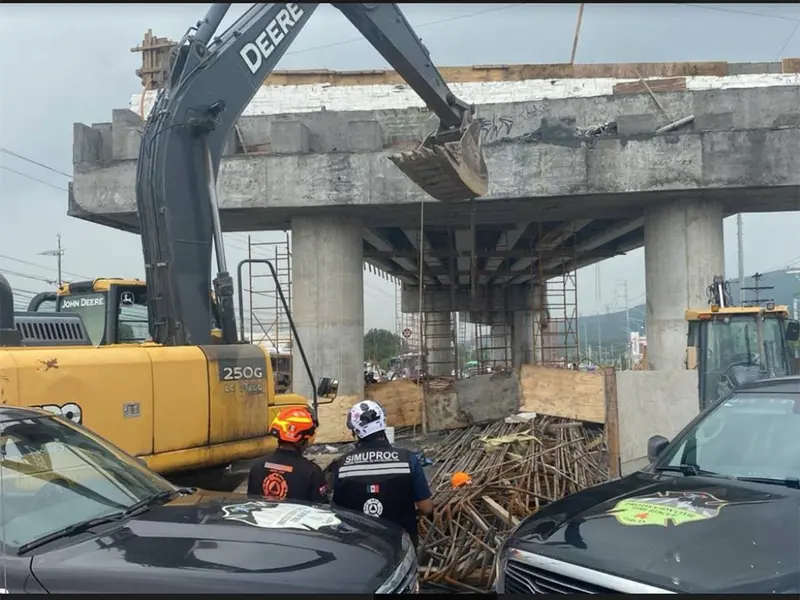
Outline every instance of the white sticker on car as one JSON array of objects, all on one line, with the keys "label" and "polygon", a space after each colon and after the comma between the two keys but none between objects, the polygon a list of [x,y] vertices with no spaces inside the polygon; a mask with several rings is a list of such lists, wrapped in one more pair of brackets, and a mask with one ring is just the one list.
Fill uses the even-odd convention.
[{"label": "white sticker on car", "polygon": [[261,528],[278,529],[289,529],[318,530],[323,527],[329,527],[341,524],[341,520],[330,510],[316,507],[263,501],[250,501],[245,503],[225,506],[223,508],[223,519],[237,521]]}]

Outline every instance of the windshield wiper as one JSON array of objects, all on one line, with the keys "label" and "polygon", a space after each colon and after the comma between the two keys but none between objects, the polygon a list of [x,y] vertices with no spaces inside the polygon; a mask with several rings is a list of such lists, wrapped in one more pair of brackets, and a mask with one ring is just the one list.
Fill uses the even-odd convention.
[{"label": "windshield wiper", "polygon": [[124,511],[124,515],[127,517],[171,499],[177,494],[185,495],[194,493],[195,490],[191,488],[178,488],[176,489],[166,490],[157,493],[131,505]]},{"label": "windshield wiper", "polygon": [[124,512],[118,512],[76,523],[31,541],[20,546],[18,550],[19,555],[23,554],[35,548],[55,540],[72,536],[86,531],[94,527],[104,524],[120,520],[126,516]]},{"label": "windshield wiper", "polygon": [[691,464],[682,464],[675,466],[662,466],[653,468],[657,472],[678,472],[686,476],[698,476],[721,477],[726,478],[728,477],[708,470],[700,469],[697,465]]},{"label": "windshield wiper", "polygon": [[743,476],[735,478],[740,481],[778,485],[794,489],[800,489],[800,479],[796,478],[783,478],[775,477],[777,478],[752,476]]},{"label": "windshield wiper", "polygon": [[73,524],[24,544],[18,550],[19,555],[49,542],[79,534],[100,525],[126,519],[141,511],[170,499],[177,494],[191,494],[196,491],[192,488],[178,488],[157,493],[129,506],[123,511],[113,513]]}]

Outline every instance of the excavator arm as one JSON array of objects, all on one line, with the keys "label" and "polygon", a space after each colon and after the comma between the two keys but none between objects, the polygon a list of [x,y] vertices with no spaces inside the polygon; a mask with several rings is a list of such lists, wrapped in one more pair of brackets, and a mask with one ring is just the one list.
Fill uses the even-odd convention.
[{"label": "excavator arm", "polygon": [[[317,3],[256,4],[218,37],[214,36],[230,4],[213,4],[204,19],[183,38],[172,56],[167,84],[159,93],[143,131],[136,176],[136,194],[146,271],[151,334],[155,342],[167,345],[212,344],[212,314],[209,294],[212,248],[216,251],[217,277],[212,281],[220,313],[223,342],[237,342],[234,312],[234,289],[225,258],[216,191],[216,181],[223,148],[240,115],[316,9]],[[335,4],[434,111],[442,125],[416,150],[389,157],[410,178],[432,196],[441,200],[464,200],[486,194],[488,178],[473,109],[456,98],[431,61],[427,51],[395,4]]]},{"label": "excavator arm", "polygon": [[444,201],[458,201],[485,195],[488,191],[488,174],[481,148],[479,123],[473,119],[474,107],[463,102],[454,95],[431,60],[429,53],[396,4],[333,3],[415,91],[440,120],[440,127],[424,141],[421,147],[414,151],[400,153],[389,157],[400,170],[432,197]]}]

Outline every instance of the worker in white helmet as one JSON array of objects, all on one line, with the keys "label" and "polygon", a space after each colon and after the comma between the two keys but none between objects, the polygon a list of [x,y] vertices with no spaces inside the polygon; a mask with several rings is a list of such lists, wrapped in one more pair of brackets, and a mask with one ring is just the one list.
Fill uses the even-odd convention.
[{"label": "worker in white helmet", "polygon": [[393,446],[386,436],[386,418],[383,408],[375,401],[365,400],[353,405],[346,415],[346,424],[356,440],[356,448],[339,458],[331,467],[333,483],[333,502],[345,508],[361,511],[368,515],[389,520],[407,531],[415,546],[418,542],[417,521],[417,512],[428,515],[432,514],[433,508],[430,489],[418,457],[411,451]]}]

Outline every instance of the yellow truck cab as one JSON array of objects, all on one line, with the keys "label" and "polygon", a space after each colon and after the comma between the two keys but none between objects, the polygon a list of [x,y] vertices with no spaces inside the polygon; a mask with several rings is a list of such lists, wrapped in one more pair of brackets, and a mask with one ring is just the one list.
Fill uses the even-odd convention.
[{"label": "yellow truck cab", "polygon": [[788,307],[771,304],[764,306],[741,306],[723,307],[713,304],[707,308],[699,310],[690,309],[685,312],[685,317],[688,322],[688,335],[686,357],[686,368],[698,370],[699,380],[700,408],[704,408],[725,393],[743,383],[765,377],[776,377],[794,374],[796,370],[793,352],[789,343],[797,341],[800,328],[797,321],[790,320]]}]

